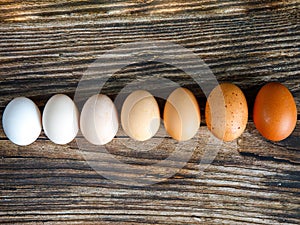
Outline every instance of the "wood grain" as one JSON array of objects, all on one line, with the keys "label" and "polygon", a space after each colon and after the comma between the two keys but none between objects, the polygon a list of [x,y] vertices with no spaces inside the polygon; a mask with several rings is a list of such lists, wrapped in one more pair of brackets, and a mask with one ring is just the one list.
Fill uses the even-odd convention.
[{"label": "wood grain", "polygon": [[[193,0],[97,1],[36,1],[0,0],[0,113],[13,97],[24,96],[32,98],[41,110],[50,96],[57,93],[64,93],[73,97],[79,81],[89,65],[101,55],[123,44],[138,41],[164,40],[176,43],[192,51],[205,61],[220,82],[228,81],[239,85],[245,93],[249,106],[250,117],[246,131],[238,140],[228,143],[217,144],[209,142],[211,136],[206,127],[203,115],[199,132],[194,140],[197,144],[192,156],[186,165],[169,179],[149,186],[123,186],[104,177],[108,175],[133,179],[137,172],[150,164],[158,173],[164,169],[154,165],[159,161],[167,158],[172,152],[176,143],[159,132],[152,141],[137,144],[136,150],[125,147],[131,140],[120,130],[116,138],[106,146],[110,154],[125,163],[132,165],[136,173],[123,171],[120,165],[107,165],[107,169],[96,172],[86,158],[87,154],[94,155],[98,148],[80,149],[75,141],[63,146],[55,145],[42,133],[36,142],[26,147],[17,146],[8,141],[1,127],[0,132],[0,223],[27,224],[202,224],[300,224],[300,175],[299,140],[300,84],[299,67],[300,59],[299,0],[275,1],[231,1]],[[280,81],[290,89],[296,101],[298,112],[298,121],[295,131],[288,139],[277,143],[267,141],[260,136],[253,124],[251,114],[254,98],[260,87],[268,81]],[[124,68],[108,80],[102,91],[114,99],[126,84],[136,79],[146,79],[156,77],[164,77],[190,89],[195,93],[203,113],[205,97],[199,86],[187,75],[173,66],[157,62],[146,62],[142,61]],[[200,161],[209,150],[217,155],[212,163]],[[90,77],[90,91],[97,90],[97,86],[92,84],[99,78],[99,74]],[[186,143],[181,154],[194,147],[191,143]],[[146,151],[158,141],[162,141],[156,149]],[[79,133],[76,141],[85,141]],[[108,64],[118,66],[116,61]],[[159,101],[161,109],[164,101]],[[177,160],[183,159],[179,153]]]}]

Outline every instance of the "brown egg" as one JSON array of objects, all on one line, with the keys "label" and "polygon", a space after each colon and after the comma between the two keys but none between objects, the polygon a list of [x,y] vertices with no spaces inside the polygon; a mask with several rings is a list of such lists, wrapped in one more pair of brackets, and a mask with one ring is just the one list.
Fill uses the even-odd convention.
[{"label": "brown egg", "polygon": [[122,107],[121,114],[121,123],[123,128],[127,135],[134,139],[138,141],[144,141],[149,139],[155,135],[159,128],[160,124],[160,114],[158,105],[155,99],[148,91],[142,90],[138,90],[131,93],[125,100]]},{"label": "brown egg", "polygon": [[166,102],[164,109],[164,125],[168,134],[173,138],[179,141],[185,141],[191,139],[197,132],[200,125],[200,112],[198,104],[196,99],[192,92],[185,88],[178,88],[172,92],[169,96]]},{"label": "brown egg", "polygon": [[248,108],[245,96],[244,95],[240,88],[233,84],[229,83],[223,83],[213,89],[208,98],[206,105],[205,113],[206,119],[206,123],[209,130],[218,138],[224,141],[231,141],[237,138],[242,134],[246,127],[248,118]]},{"label": "brown egg", "polygon": [[261,134],[263,136],[267,139],[274,141],[280,141],[288,137],[293,131],[296,125],[297,119],[297,110],[295,102],[293,97],[289,90],[282,84],[273,82],[274,83],[269,83],[263,86],[258,93],[255,100],[253,115],[253,119],[256,127]]}]

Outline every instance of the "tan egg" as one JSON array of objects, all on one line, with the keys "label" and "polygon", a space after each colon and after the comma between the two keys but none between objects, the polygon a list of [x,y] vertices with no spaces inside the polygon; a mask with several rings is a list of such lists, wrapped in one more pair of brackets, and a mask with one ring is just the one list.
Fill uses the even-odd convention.
[{"label": "tan egg", "polygon": [[237,138],[242,134],[246,127],[248,118],[248,108],[245,96],[244,95],[240,88],[233,84],[229,83],[223,83],[213,89],[208,98],[206,105],[205,113],[206,119],[206,123],[209,130],[218,138],[224,141],[231,141]]},{"label": "tan egg", "polygon": [[95,145],[103,145],[109,143],[113,139],[116,134],[118,130],[119,123],[118,122],[118,117],[117,110],[114,104],[111,99],[107,96],[102,94],[97,94],[90,97],[85,103],[82,109],[80,120],[80,128],[83,135],[89,142]]},{"label": "tan egg", "polygon": [[155,99],[148,91],[142,90],[137,90],[130,94],[126,99],[123,104],[121,112],[121,123],[123,128],[127,135],[134,139],[138,141],[144,141],[149,139],[155,135],[159,128],[160,124],[160,114],[158,105]]},{"label": "tan egg", "polygon": [[195,97],[192,92],[185,88],[178,88],[172,92],[169,96],[167,100],[165,105],[163,119],[164,117],[164,125],[167,132],[171,137],[179,141],[185,141],[191,139],[197,132],[199,128],[200,124],[200,111],[199,106]]}]

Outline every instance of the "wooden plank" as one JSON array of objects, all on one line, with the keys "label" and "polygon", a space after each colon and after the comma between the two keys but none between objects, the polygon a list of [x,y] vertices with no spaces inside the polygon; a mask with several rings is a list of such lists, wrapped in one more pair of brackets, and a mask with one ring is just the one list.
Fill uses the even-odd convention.
[{"label": "wooden plank", "polygon": [[[299,4],[298,0],[276,1],[213,1],[209,0],[197,1],[105,1],[35,1],[0,0],[0,110],[1,116],[5,106],[12,98],[23,95],[32,98],[42,110],[48,98],[55,93],[65,93],[72,97],[84,71],[97,57],[118,46],[135,41],[164,40],[179,44],[195,53],[205,61],[220,82],[228,81],[239,85],[245,93],[249,106],[250,117],[246,131],[238,140],[228,143],[210,142],[211,133],[207,129],[203,115],[200,131],[194,140],[185,145],[173,164],[169,163],[171,171],[183,159],[186,151],[196,147],[186,165],[170,178],[149,186],[123,186],[104,177],[111,176],[133,179],[146,165],[163,174],[165,169],[154,164],[167,158],[174,150],[176,142],[159,132],[151,141],[137,144],[134,149],[126,148],[132,141],[120,130],[116,138],[106,146],[110,154],[125,163],[132,165],[134,173],[117,164],[106,164],[106,169],[95,171],[86,157],[90,155],[105,158],[107,153],[97,154],[97,148],[80,149],[75,141],[63,146],[52,144],[43,133],[34,144],[24,147],[17,146],[8,141],[1,126],[0,131],[0,223],[27,224],[93,224],[97,223],[134,224],[299,224],[300,189],[299,126],[300,99],[299,52]],[[298,121],[296,129],[288,139],[277,143],[268,142],[260,136],[253,123],[251,113],[255,96],[260,87],[268,81],[279,81],[286,85],[294,95],[298,111]],[[107,82],[102,92],[114,98],[126,84],[137,78],[142,79],[165,77],[191,89],[196,95],[203,114],[205,97],[199,86],[187,75],[172,66],[156,62],[141,62],[122,69]],[[202,160],[211,151],[212,164]],[[98,74],[90,77],[92,83],[100,78]],[[161,142],[157,149],[151,149],[157,142]],[[85,142],[79,133],[77,140]],[[165,101],[159,101],[161,110]],[[155,181],[155,175],[146,177]],[[96,90],[98,86],[90,86],[91,90]]]},{"label": "wooden plank", "polygon": [[[7,152],[2,155],[1,171],[2,197],[1,202],[2,222],[9,221],[50,221],[55,220],[62,221],[66,220],[83,222],[95,219],[124,222],[139,222],[141,218],[145,223],[191,223],[202,222],[215,223],[219,221],[226,223],[251,223],[266,224],[271,222],[276,223],[297,223],[298,219],[297,213],[299,202],[298,194],[299,182],[299,166],[287,163],[239,155],[235,149],[237,143],[228,143],[220,149],[215,160],[201,175],[198,170],[198,165],[202,152],[199,146],[189,163],[178,173],[164,182],[145,187],[132,187],[117,185],[97,174],[82,158],[80,151],[73,144],[60,148],[46,140],[40,140],[28,147],[17,147],[5,140]],[[123,160],[138,164],[145,159],[152,161],[162,158],[161,154],[146,154],[142,152],[136,154],[128,155],[128,150],[117,144],[118,140],[111,144],[114,148],[113,154],[122,156]],[[203,134],[206,128],[200,130]],[[169,219],[174,217],[174,221]]]},{"label": "wooden plank", "polygon": [[300,154],[299,131],[299,119],[297,125],[293,133],[286,139],[282,141],[278,142],[274,142],[268,141],[262,137],[256,129],[254,123],[248,123],[248,128],[246,132],[236,141],[239,145],[239,151],[240,153],[257,155],[268,158],[287,160],[293,163],[300,163],[299,152]]},{"label": "wooden plank", "polygon": [[108,19],[113,18],[135,18],[146,15],[167,17],[171,15],[190,15],[194,16],[205,15],[215,15],[242,14],[262,11],[283,10],[296,10],[299,2],[296,0],[278,1],[259,1],[255,0],[239,1],[213,1],[209,0],[197,1],[189,1],[179,0],[175,1],[169,0],[147,0],[143,1],[137,0],[113,1],[104,0],[100,1],[83,1],[79,0],[65,1],[59,1],[55,0],[40,2],[42,1],[32,0],[27,1],[1,0],[1,20],[9,22],[15,22],[37,20],[52,20],[59,19],[60,21],[67,20],[73,20],[79,18],[82,20],[87,19],[103,18]]}]

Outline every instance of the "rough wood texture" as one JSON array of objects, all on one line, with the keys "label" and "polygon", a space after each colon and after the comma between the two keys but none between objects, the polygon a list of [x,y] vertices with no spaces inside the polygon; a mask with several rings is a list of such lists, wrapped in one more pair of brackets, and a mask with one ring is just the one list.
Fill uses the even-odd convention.
[{"label": "rough wood texture", "polygon": [[[0,0],[0,109],[1,115],[6,104],[14,97],[23,95],[32,98],[41,109],[51,95],[64,92],[72,97],[83,73],[97,57],[122,44],[142,40],[165,40],[174,42],[193,51],[207,63],[219,81],[230,81],[240,86],[245,93],[251,110],[256,93],[263,84],[269,81],[280,81],[290,89],[296,100],[299,119],[300,91],[300,60],[299,0],[277,1],[191,1],[74,1],[28,1]],[[136,224],[300,224],[300,164],[299,121],[291,137],[277,144],[264,140],[255,129],[250,115],[247,130],[239,139],[230,143],[223,143],[221,147],[207,142],[210,135],[203,121],[199,133],[199,142],[191,158],[184,168],[168,179],[154,185],[143,187],[118,185],[95,172],[85,159],[84,154],[94,153],[95,148],[83,154],[74,141],[68,145],[60,146],[52,144],[43,133],[33,145],[25,147],[17,146],[8,141],[1,127],[0,135],[0,223],[64,224],[93,224],[97,223]],[[135,79],[159,76],[166,77],[192,90],[196,95],[203,110],[205,98],[199,87],[183,72],[169,65],[153,62],[142,62],[124,68],[107,82],[103,92],[114,98],[125,84]],[[160,151],[140,151],[127,149],[123,144],[131,141],[121,133],[107,147],[110,153],[119,159],[134,166],[135,170],[166,158],[172,151],[173,140],[165,138],[160,146]],[[199,172],[199,164],[207,146],[214,152],[218,151],[215,160],[203,171]],[[153,142],[164,139],[159,133],[152,141],[142,144],[142,148],[150,148]],[[132,177],[134,173],[127,173],[120,168],[120,176]],[[187,144],[183,150],[193,147]],[[91,78],[92,83],[97,76]],[[78,140],[84,140],[79,135]]]}]

